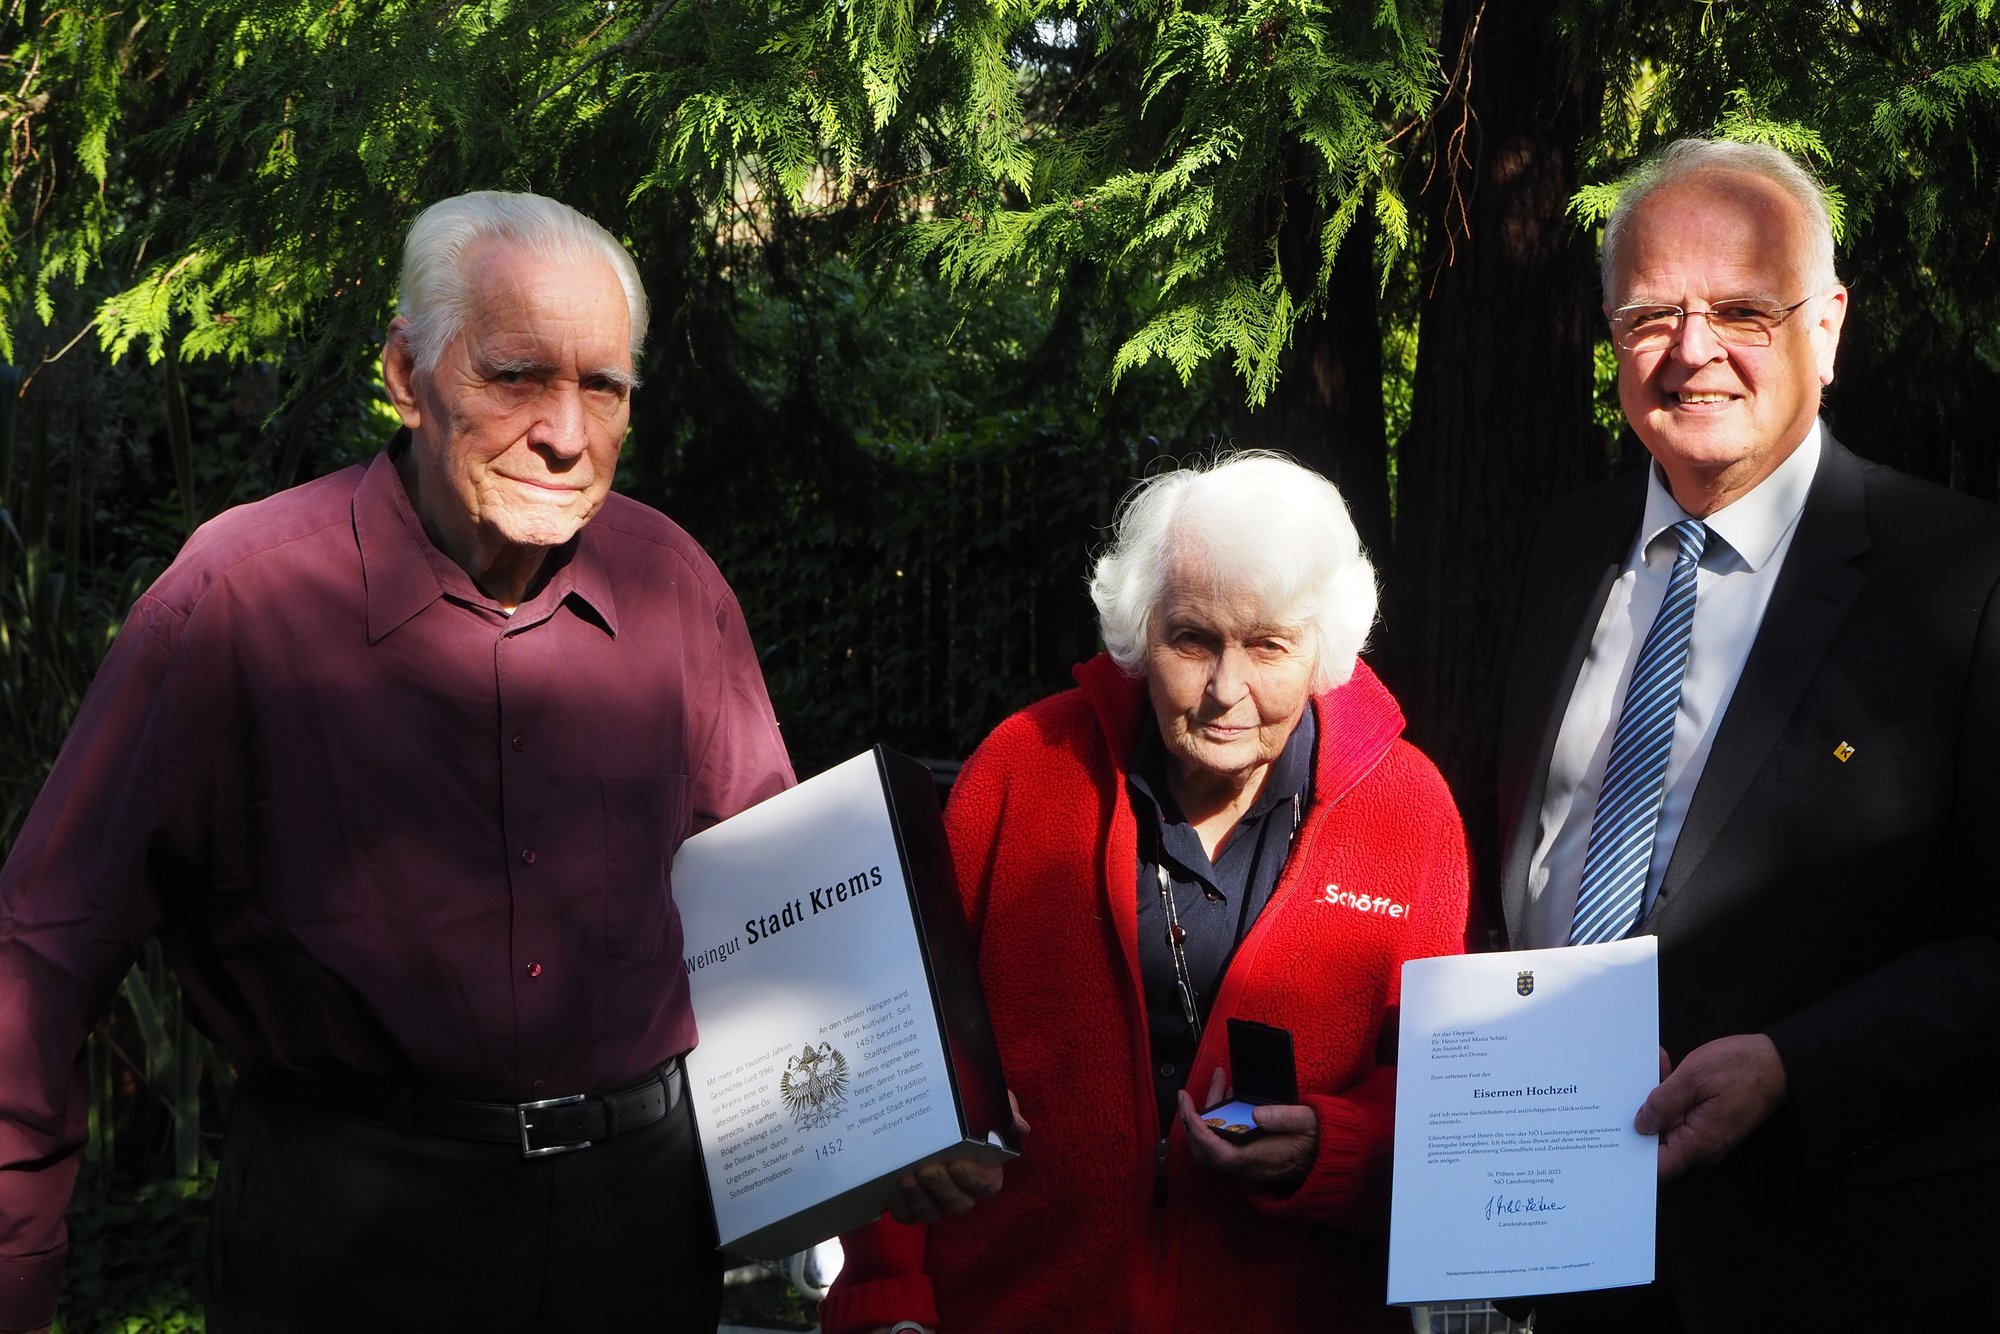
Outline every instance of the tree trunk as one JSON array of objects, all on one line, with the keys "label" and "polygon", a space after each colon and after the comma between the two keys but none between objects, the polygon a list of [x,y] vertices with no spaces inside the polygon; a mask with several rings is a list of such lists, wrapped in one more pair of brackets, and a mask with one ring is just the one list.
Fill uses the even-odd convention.
[{"label": "tree trunk", "polygon": [[1578,144],[1598,104],[1598,78],[1574,57],[1552,7],[1538,0],[1446,0],[1444,26],[1446,55],[1470,49],[1436,118],[1432,177],[1426,189],[1427,246],[1413,420],[1400,449],[1396,560],[1386,579],[1385,617],[1376,664],[1397,691],[1410,720],[1410,732],[1461,791],[1471,775],[1502,617],[1534,520],[1549,500],[1603,474],[1610,443],[1592,421],[1592,347],[1602,331],[1592,239],[1566,215],[1576,185]]}]

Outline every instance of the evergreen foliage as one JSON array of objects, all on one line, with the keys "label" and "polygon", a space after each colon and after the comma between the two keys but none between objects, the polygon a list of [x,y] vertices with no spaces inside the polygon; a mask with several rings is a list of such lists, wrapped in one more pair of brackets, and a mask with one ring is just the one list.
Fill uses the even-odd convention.
[{"label": "evergreen foliage", "polygon": [[[17,29],[12,63],[26,76],[16,109],[13,189],[0,204],[0,231],[17,238],[0,296],[0,353],[14,358],[30,313],[50,321],[54,285],[112,272],[119,288],[94,310],[96,342],[107,353],[271,358],[305,334],[292,389],[346,371],[386,303],[393,237],[420,203],[473,182],[712,213],[741,198],[840,201],[873,220],[921,215],[911,253],[936,256],[955,282],[1031,274],[1049,283],[1088,263],[1144,276],[1152,317],[1124,344],[1113,375],[1160,357],[1189,379],[1207,357],[1226,352],[1254,403],[1266,395],[1296,319],[1319,306],[1335,250],[1361,208],[1373,210],[1385,258],[1409,239],[1393,131],[1428,106],[1437,80],[1420,6],[1383,1],[1367,7],[1264,0],[1215,8],[875,0],[865,4],[668,0],[650,6],[504,2],[327,6],[302,0],[168,0],[139,13],[101,3],[62,8]],[[1308,195],[1322,216],[1317,271],[1282,272],[1273,246],[1291,145],[1304,146]],[[80,191],[61,178],[72,161],[96,188]]]},{"label": "evergreen foliage", "polygon": [[[955,285],[1029,281],[1045,294],[1067,281],[1120,275],[1140,303],[1107,376],[1160,360],[1188,381],[1211,359],[1226,360],[1253,406],[1268,397],[1299,320],[1323,307],[1335,253],[1364,210],[1382,271],[1413,237],[1401,181],[1444,81],[1432,7],[1412,0],[1333,5],[1304,0],[1126,6],[1067,0],[967,5],[941,0],[678,0],[581,6],[550,0],[395,0],[329,6],[309,0],[167,0],[145,7],[14,2],[7,13],[9,188],[0,199],[0,356],[33,361],[88,333],[104,352],[283,362],[288,402],[364,364],[388,300],[393,238],[421,203],[470,184],[538,189],[603,206],[643,246],[748,199],[825,209],[863,245],[895,236]],[[1778,143],[1823,164],[1848,236],[1892,234],[1921,261],[1950,246],[1951,222],[1992,212],[1988,143],[2000,69],[1989,2],[1625,4],[1571,0],[1565,24],[1610,77],[1578,219],[1600,218],[1612,197],[1601,183],[1667,136],[1705,131]],[[1281,264],[1276,238],[1290,208],[1312,211],[1313,264]],[[54,327],[59,289],[109,279],[85,327]]]}]

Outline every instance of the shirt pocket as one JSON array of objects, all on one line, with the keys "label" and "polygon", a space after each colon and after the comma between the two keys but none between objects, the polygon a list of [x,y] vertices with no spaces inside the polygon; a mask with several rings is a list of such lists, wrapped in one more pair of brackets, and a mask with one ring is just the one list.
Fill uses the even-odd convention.
[{"label": "shirt pocket", "polygon": [[636,961],[655,960],[669,949],[675,923],[669,890],[669,870],[672,856],[688,833],[689,780],[683,774],[659,778],[607,779],[601,782],[606,854],[605,919],[607,952],[612,958]]}]

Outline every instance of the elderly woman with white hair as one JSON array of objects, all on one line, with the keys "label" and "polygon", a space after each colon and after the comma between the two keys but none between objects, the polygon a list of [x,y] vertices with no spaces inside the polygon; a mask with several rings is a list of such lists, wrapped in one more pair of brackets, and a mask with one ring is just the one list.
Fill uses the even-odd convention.
[{"label": "elderly woman with white hair", "polygon": [[[1402,736],[1401,710],[1357,655],[1375,615],[1375,580],[1339,494],[1325,479],[1275,455],[1245,454],[1151,478],[1128,501],[1090,583],[1107,651],[1076,669],[1076,686],[1003,722],[963,768],[946,819],[1003,1065],[1032,1133],[998,1193],[976,1204],[939,1179],[927,1224],[881,1221],[847,1238],[847,1266],[820,1310],[824,1330],[1023,1331],[1407,1330],[1407,1317],[1383,1306],[1395,1006],[1402,962],[1460,949],[1468,885],[1462,826],[1442,778]],[[1228,1019],[1247,1019],[1290,1031],[1299,1102],[1258,1108],[1251,1143],[1223,1138],[1201,1116],[1231,1084]]]}]

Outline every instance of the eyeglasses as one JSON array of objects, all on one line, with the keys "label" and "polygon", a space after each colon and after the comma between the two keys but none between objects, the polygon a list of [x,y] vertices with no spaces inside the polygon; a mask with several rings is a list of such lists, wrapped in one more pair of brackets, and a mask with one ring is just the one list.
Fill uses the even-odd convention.
[{"label": "eyeglasses", "polygon": [[1630,352],[1651,352],[1665,349],[1680,335],[1686,317],[1699,316],[1707,320],[1710,332],[1717,342],[1731,347],[1762,347],[1771,345],[1775,331],[1793,313],[1813,299],[1811,295],[1787,306],[1775,309],[1749,301],[1727,299],[1699,312],[1675,305],[1648,303],[1629,305],[1612,310],[1607,318],[1618,346]]}]

